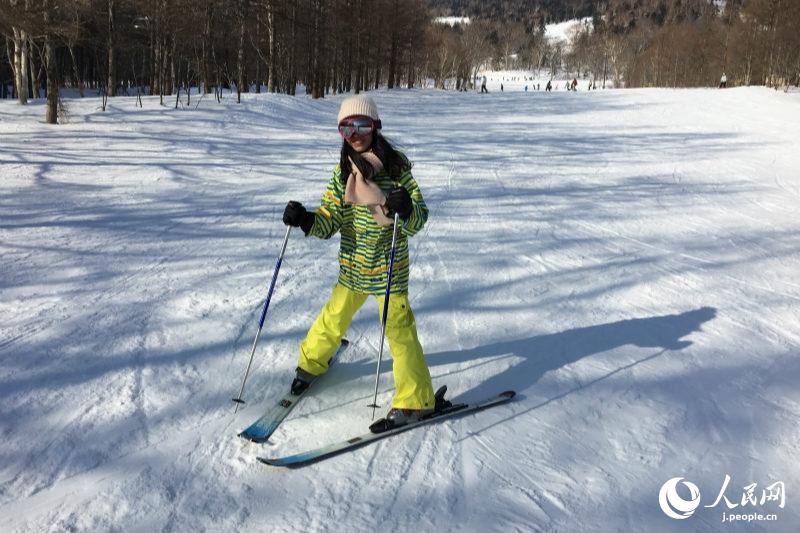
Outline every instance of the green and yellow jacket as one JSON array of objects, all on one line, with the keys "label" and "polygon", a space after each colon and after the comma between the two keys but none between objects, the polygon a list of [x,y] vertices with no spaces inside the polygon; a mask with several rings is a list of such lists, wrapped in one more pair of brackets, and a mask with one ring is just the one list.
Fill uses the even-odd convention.
[{"label": "green and yellow jacket", "polygon": [[[382,227],[377,224],[366,206],[348,204],[344,202],[345,187],[341,177],[341,167],[337,165],[323,195],[320,207],[315,212],[315,220],[309,234],[327,240],[339,232],[341,236],[339,255],[340,268],[338,282],[353,291],[377,295],[385,294],[393,229],[392,224]],[[387,195],[395,187],[402,186],[408,191],[412,199],[413,209],[407,221],[400,220],[401,227],[397,239],[391,293],[408,293],[409,251],[407,238],[419,232],[427,221],[428,211],[421,192],[411,173],[411,163],[399,177],[390,177],[384,169],[372,179]]]}]

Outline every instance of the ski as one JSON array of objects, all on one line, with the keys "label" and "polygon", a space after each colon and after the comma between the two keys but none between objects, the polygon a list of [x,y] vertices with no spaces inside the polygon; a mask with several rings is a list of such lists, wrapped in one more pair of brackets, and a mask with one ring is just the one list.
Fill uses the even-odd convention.
[{"label": "ski", "polygon": [[[318,380],[313,381],[309,387],[299,395],[288,393],[278,402],[276,406],[269,410],[251,425],[238,434],[239,437],[258,443],[266,442],[282,422]],[[349,341],[343,338],[340,345],[332,360],[332,361],[349,345]]]},{"label": "ski", "polygon": [[[389,428],[379,432],[371,432],[344,441],[294,455],[278,458],[270,458],[258,457],[259,461],[272,466],[299,467],[345,452],[349,451],[376,441],[428,424],[457,416],[461,416],[508,402],[516,395],[515,391],[506,391],[491,398],[471,404],[462,403],[449,405],[427,417],[414,423],[394,428]],[[372,424],[371,428],[381,428],[383,419]]]}]

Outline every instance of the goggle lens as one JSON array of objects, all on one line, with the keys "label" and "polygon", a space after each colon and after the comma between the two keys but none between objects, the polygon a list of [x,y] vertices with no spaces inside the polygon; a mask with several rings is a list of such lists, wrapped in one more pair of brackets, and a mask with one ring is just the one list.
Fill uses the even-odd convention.
[{"label": "goggle lens", "polygon": [[358,137],[369,135],[375,128],[375,122],[369,117],[356,117],[343,120],[338,127],[341,136],[345,139],[349,139],[355,136],[360,136]]}]

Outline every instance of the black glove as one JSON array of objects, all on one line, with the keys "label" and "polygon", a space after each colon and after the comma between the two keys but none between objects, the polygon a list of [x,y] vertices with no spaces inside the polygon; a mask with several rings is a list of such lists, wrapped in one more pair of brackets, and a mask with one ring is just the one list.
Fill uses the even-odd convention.
[{"label": "black glove", "polygon": [[386,199],[386,205],[390,211],[396,213],[405,221],[408,219],[412,212],[413,206],[411,198],[407,190],[402,187],[397,187],[389,193]]},{"label": "black glove", "polygon": [[310,231],[314,222],[314,214],[307,211],[303,205],[299,202],[294,201],[290,201],[285,208],[283,216],[283,222],[287,225],[295,227],[300,227],[307,236]]}]

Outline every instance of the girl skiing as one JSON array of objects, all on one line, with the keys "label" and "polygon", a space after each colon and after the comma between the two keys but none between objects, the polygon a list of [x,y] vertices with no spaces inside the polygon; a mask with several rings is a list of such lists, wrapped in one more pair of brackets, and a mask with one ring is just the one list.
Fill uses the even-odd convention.
[{"label": "girl skiing", "polygon": [[343,100],[338,116],[338,129],[343,140],[339,164],[335,167],[318,209],[308,212],[300,202],[290,201],[283,212],[284,224],[301,228],[306,236],[328,239],[340,232],[339,277],[328,301],[323,307],[301,344],[299,360],[291,391],[299,395],[319,376],[327,371],[329,363],[354,315],[371,294],[377,298],[379,311],[383,309],[395,212],[399,215],[401,227],[398,232],[391,292],[385,330],[392,356],[396,392],[386,418],[394,427],[413,422],[433,411],[435,401],[430,375],[417,334],[415,320],[409,304],[408,291],[409,259],[407,238],[419,232],[427,221],[428,211],[420,190],[411,173],[412,164],[380,134],[382,125],[375,102],[369,96],[359,95]]}]

